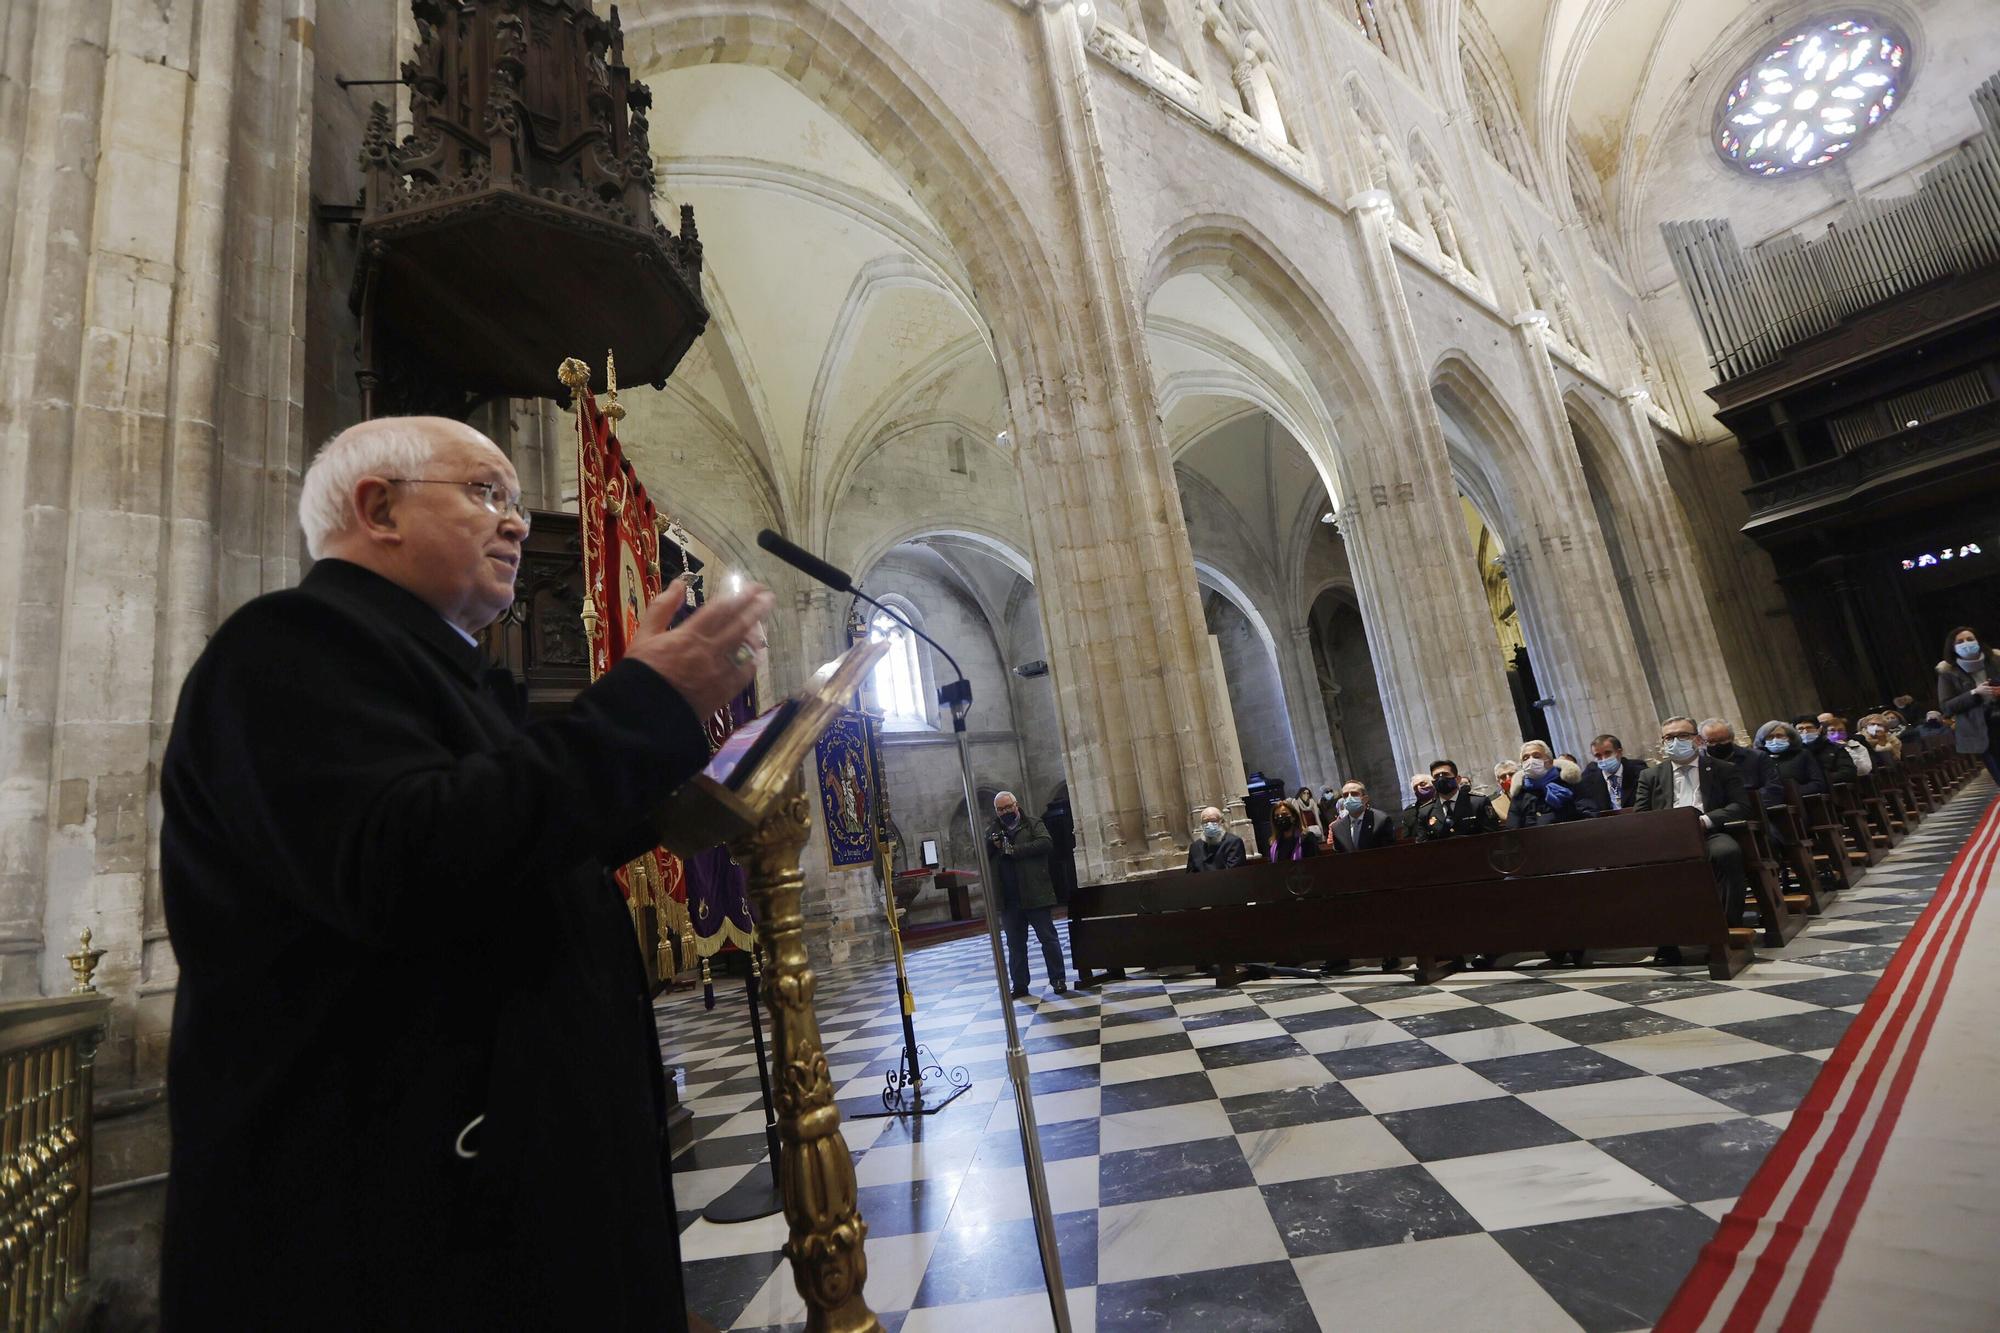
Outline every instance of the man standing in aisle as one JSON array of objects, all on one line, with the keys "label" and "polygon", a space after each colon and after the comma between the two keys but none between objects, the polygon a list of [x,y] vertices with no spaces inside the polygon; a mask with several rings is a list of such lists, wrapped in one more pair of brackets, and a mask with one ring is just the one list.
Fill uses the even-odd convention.
[{"label": "man standing in aisle", "polygon": [[999,883],[1001,920],[1007,939],[1013,999],[1027,998],[1031,992],[1026,933],[1031,926],[1040,942],[1050,987],[1057,995],[1068,994],[1061,947],[1051,914],[1056,901],[1047,861],[1054,844],[1044,825],[1021,810],[1014,793],[1002,791],[994,799],[995,818],[986,831],[989,856]]},{"label": "man standing in aisle", "polygon": [[646,607],[626,656],[558,717],[527,724],[514,679],[484,670],[474,635],[510,608],[528,522],[511,462],[490,440],[456,420],[381,418],[347,429],[319,452],[303,479],[299,513],[313,565],[299,586],[253,599],[219,627],[184,683],[162,765],[161,875],[167,921],[179,967],[167,1080],[172,1141],[160,1285],[165,1330],[540,1328],[655,1331],[687,1328],[664,1128],[664,1076],[646,980],[627,909],[609,872],[655,842],[645,814],[709,761],[704,719],[752,679],[773,599],[762,587],[714,601],[671,630],[682,601],[678,582]]}]

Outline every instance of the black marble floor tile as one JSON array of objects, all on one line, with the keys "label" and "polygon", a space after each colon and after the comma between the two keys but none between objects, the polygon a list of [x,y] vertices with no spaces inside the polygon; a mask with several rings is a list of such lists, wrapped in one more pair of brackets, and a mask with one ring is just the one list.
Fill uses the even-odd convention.
[{"label": "black marble floor tile", "polygon": [[720,1328],[729,1328],[776,1269],[787,1261],[780,1250],[771,1252],[682,1262],[682,1277],[688,1309]]},{"label": "black marble floor tile", "polygon": [[1349,1118],[1367,1113],[1364,1107],[1341,1084],[1330,1082],[1306,1087],[1251,1094],[1223,1099],[1222,1105],[1235,1131],[1241,1133]]},{"label": "black marble floor tile", "polygon": [[705,1090],[711,1094],[725,1096],[760,1092],[762,1086],[754,1064],[753,1063],[716,1086]]},{"label": "black marble floor tile", "polygon": [[1023,1036],[1023,1048],[1026,1053],[1033,1054],[1098,1045],[1100,1041],[1100,1030],[1093,1028],[1093,1030],[1037,1036],[1031,1031]]},{"label": "black marble floor tile", "polygon": [[1544,1020],[1536,1024],[1544,1030],[1578,1043],[1589,1045],[1691,1029],[1699,1025],[1665,1015],[1634,1008],[1625,1008]]},{"label": "black marble floor tile", "polygon": [[1100,1115],[1106,1115],[1214,1098],[1214,1089],[1205,1071],[1103,1086],[1100,1104]]},{"label": "black marble floor tile", "polygon": [[[891,1118],[870,1146],[876,1147],[913,1143],[936,1142],[984,1134],[992,1113],[991,1104],[973,1103],[962,1098],[945,1105],[942,1109],[923,1116],[902,1116]],[[878,1100],[874,1109],[882,1109]]]},{"label": "black marble floor tile", "polygon": [[1363,1005],[1368,1003],[1407,999],[1440,993],[1438,987],[1405,983],[1391,984],[1377,984],[1351,988],[1343,988],[1341,993],[1356,1004]]},{"label": "black marble floor tile", "polygon": [[1269,1016],[1253,1004],[1218,1011],[1189,1016],[1181,1019],[1183,1029],[1188,1032],[1263,1020]]},{"label": "black marble floor tile", "polygon": [[1483,1006],[1474,1006],[1406,1017],[1392,1020],[1412,1036],[1425,1037],[1519,1024],[1520,1020],[1496,1010]]},{"label": "black marble floor tile", "polygon": [[1184,1031],[1131,1040],[1117,1040],[1104,1044],[1101,1049],[1101,1061],[1106,1064],[1123,1060],[1192,1049],[1191,1041]]},{"label": "black marble floor tile", "polygon": [[861,1214],[866,1220],[870,1237],[902,1235],[939,1230],[944,1227],[952,1209],[960,1183],[956,1175],[939,1179],[922,1179],[858,1187],[856,1195]]},{"label": "black marble floor tile", "polygon": [[[705,1139],[723,1124],[735,1117],[731,1115],[720,1115],[710,1116],[696,1115],[691,1122],[691,1138],[689,1144],[690,1148]],[[693,1169],[682,1165],[680,1159],[689,1149],[685,1148],[674,1158],[674,1170]]]},{"label": "black marble floor tile", "polygon": [[1758,993],[1829,1007],[1836,1007],[1864,1002],[1878,983],[1878,978],[1863,974],[1821,978],[1763,988]]},{"label": "black marble floor tile", "polygon": [[1292,1257],[1368,1248],[1470,1233],[1480,1230],[1478,1223],[1435,1178],[1421,1166],[1405,1166],[1261,1186],[1267,1207]]},{"label": "black marble floor tile", "polygon": [[1412,1040],[1322,1053],[1316,1058],[1340,1079],[1349,1080],[1452,1063],[1449,1058],[1428,1043]]},{"label": "black marble floor tile", "polygon": [[[1100,1141],[1100,1122],[1094,1117],[1052,1123],[1037,1122],[1037,1139],[1045,1162],[1097,1155]],[[988,1133],[979,1151],[978,1164],[983,1167],[1021,1164],[1023,1160],[1018,1130],[1011,1127]]]},{"label": "black marble floor tile", "polygon": [[1922,917],[1925,907],[1913,904],[1905,906],[1890,906],[1875,910],[1855,913],[1849,920],[1859,921],[1912,924]]},{"label": "black marble floor tile", "polygon": [[1148,1200],[1253,1186],[1256,1181],[1235,1137],[1196,1140],[1105,1154],[1099,1159],[1099,1207],[1105,1207]]},{"label": "black marble floor tile", "polygon": [[1551,982],[1536,980],[1517,980],[1491,983],[1462,989],[1453,989],[1452,993],[1482,1005],[1488,1005],[1558,993],[1570,989]]},{"label": "black marble floor tile", "polygon": [[1100,1023],[1103,1028],[1114,1028],[1138,1023],[1172,1019],[1177,1015],[1171,1005],[1160,1005],[1140,1009],[1105,1012],[1101,1015]]},{"label": "black marble floor tile", "polygon": [[1795,1054],[1663,1074],[1666,1079],[1748,1115],[1760,1115],[1793,1110],[1799,1105],[1824,1066],[1810,1057]]},{"label": "black marble floor tile", "polygon": [[1841,929],[1829,936],[1844,941],[1871,945],[1892,947],[1900,943],[1910,932],[1910,924],[1872,923],[1855,929]]},{"label": "black marble floor tile", "polygon": [[[1029,1076],[1030,1093],[1037,1095],[1074,1090],[1098,1086],[1100,1079],[1100,1067],[1094,1064],[1049,1070],[1032,1071]],[[1011,1080],[1002,1084],[1001,1100],[1012,1098],[1013,1090]],[[1004,1063],[998,1076],[1005,1077]]]},{"label": "black marble floor tile", "polygon": [[1845,973],[1880,973],[1896,956],[1896,951],[1887,945],[1863,945],[1858,949],[1835,949],[1826,953],[1811,953],[1793,960],[1799,963],[1811,963],[1816,967],[1836,967]]},{"label": "black marble floor tile", "polygon": [[759,1133],[721,1138],[712,1136],[699,1139],[673,1159],[673,1170],[678,1171],[701,1170],[754,1163],[767,1155],[766,1135]]},{"label": "black marble floor tile", "polygon": [[1509,1096],[1383,1114],[1379,1120],[1418,1160],[1425,1161],[1499,1152],[1571,1141],[1578,1136],[1526,1104]]},{"label": "black marble floor tile", "polygon": [[1781,1130],[1759,1119],[1747,1118],[1677,1127],[1593,1140],[1596,1146],[1690,1204],[1740,1195],[1779,1137]]},{"label": "black marble floor tile", "polygon": [[1851,1024],[1854,1015],[1831,1009],[1724,1025],[1719,1030],[1791,1051],[1819,1050],[1835,1046]]},{"label": "black marble floor tile", "polygon": [[1105,1330],[1158,1330],[1164,1333],[1213,1333],[1216,1329],[1237,1333],[1317,1333],[1320,1327],[1292,1266],[1282,1261],[1104,1284],[1096,1292],[1096,1327]]},{"label": "black marble floor tile", "polygon": [[1204,1068],[1213,1069],[1233,1067],[1276,1059],[1303,1056],[1308,1053],[1290,1034],[1228,1043],[1202,1048],[1197,1054]]},{"label": "black marble floor tile", "polygon": [[1281,1017],[1276,1020],[1287,1032],[1298,1033],[1379,1020],[1378,1016],[1368,1010],[1355,1006],[1343,1006]]},{"label": "black marble floor tile", "polygon": [[[981,1219],[948,1226],[938,1235],[915,1299],[915,1308],[964,1303],[1046,1290],[1032,1219],[994,1221]],[[1097,1262],[1097,1224],[1095,1211],[1081,1211],[1057,1215],[1056,1234],[1066,1288],[1087,1287],[1095,1282]]]},{"label": "black marble floor tile", "polygon": [[1692,998],[1732,989],[1700,977],[1692,976],[1686,978],[1670,977],[1620,982],[1590,988],[1590,993],[1634,1005],[1640,1005]]},{"label": "black marble floor tile", "polygon": [[1658,1320],[1718,1224],[1693,1208],[1659,1208],[1493,1232],[1493,1238],[1589,1333],[1651,1328]]},{"label": "black marble floor tile", "polygon": [[1579,1046],[1473,1062],[1466,1066],[1512,1094],[1553,1089],[1640,1076],[1644,1071],[1588,1047]]}]

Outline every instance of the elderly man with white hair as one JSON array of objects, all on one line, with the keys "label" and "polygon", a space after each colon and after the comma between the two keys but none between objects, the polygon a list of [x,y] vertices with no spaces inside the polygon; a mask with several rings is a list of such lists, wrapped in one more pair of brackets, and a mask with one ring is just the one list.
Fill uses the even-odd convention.
[{"label": "elderly man with white hair", "polygon": [[[999,883],[999,916],[1006,935],[1013,999],[1027,998],[1031,992],[1026,933],[1031,926],[1040,942],[1048,980],[1056,995],[1068,994],[1061,946],[1052,919],[1056,898],[1048,863],[1054,842],[1044,826],[1021,808],[1014,794],[1003,790],[994,797],[995,817],[985,832],[990,860]],[[993,897],[989,888],[988,910],[993,910]]]},{"label": "elderly man with white hair", "polygon": [[649,605],[625,658],[559,716],[529,724],[511,675],[484,669],[474,635],[511,607],[528,520],[509,459],[478,431],[446,418],[388,418],[349,428],[323,448],[304,478],[299,511],[314,564],[298,587],[253,599],[220,627],[186,679],[162,765],[161,884],[179,971],[168,1071],[172,1148],[161,1286],[166,1329],[686,1328],[665,1138],[663,1071],[641,960],[611,869],[653,844],[645,813],[709,760],[702,720],[752,679],[772,598],[762,587],[712,602],[674,629],[678,584]]}]

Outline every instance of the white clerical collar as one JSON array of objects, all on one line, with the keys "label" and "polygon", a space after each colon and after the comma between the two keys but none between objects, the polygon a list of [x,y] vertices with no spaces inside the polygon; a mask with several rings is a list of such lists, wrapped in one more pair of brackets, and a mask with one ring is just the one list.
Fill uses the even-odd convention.
[{"label": "white clerical collar", "polygon": [[457,634],[470,646],[477,647],[478,643],[476,636],[468,632],[447,618],[441,617],[445,622]]}]

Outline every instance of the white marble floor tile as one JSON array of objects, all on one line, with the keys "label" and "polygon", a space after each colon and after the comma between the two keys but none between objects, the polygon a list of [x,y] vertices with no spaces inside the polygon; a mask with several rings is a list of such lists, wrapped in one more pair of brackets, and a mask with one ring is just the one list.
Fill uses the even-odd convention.
[{"label": "white marble floor tile", "polygon": [[1696,1209],[1715,1220],[1720,1222],[1736,1202],[1735,1197],[1700,1202],[1693,1205]]},{"label": "white marble floor tile", "polygon": [[1821,1007],[1800,1001],[1745,990],[1727,990],[1690,998],[1646,1004],[1642,1007],[1658,1013],[1707,1027],[1714,1027],[1772,1017],[1810,1012]]},{"label": "white marble floor tile", "polygon": [[990,1041],[984,1034],[963,1045],[955,1044],[947,1048],[948,1059],[954,1063],[966,1063],[1005,1060],[1006,1046],[1004,1041]]},{"label": "white marble floor tile", "polygon": [[1436,1049],[1460,1063],[1552,1050],[1575,1045],[1572,1041],[1528,1023],[1434,1035],[1423,1039]]},{"label": "white marble floor tile", "polygon": [[1795,1112],[1789,1111],[1781,1111],[1755,1117],[1782,1130],[1788,1128]]},{"label": "white marble floor tile", "polygon": [[1568,989],[1561,993],[1541,995],[1517,1000],[1499,1002],[1489,1007],[1528,1023],[1597,1012],[1623,1007],[1620,1002],[1593,994],[1586,990]]},{"label": "white marble floor tile", "polygon": [[1372,1116],[1353,1117],[1241,1134],[1237,1139],[1259,1185],[1409,1165],[1417,1161],[1395,1137]]},{"label": "white marble floor tile", "polygon": [[[887,1237],[869,1237],[864,1244],[867,1261],[866,1297],[871,1308],[882,1310],[906,1309],[914,1300],[937,1237],[935,1231]],[[803,1299],[799,1294],[789,1263],[780,1263],[735,1321],[736,1327],[760,1327],[802,1323],[806,1315]]]},{"label": "white marble floor tile", "polygon": [[[754,1104],[761,1104],[761,1094],[758,1090],[737,1093],[721,1094],[698,1092],[690,1097],[685,1097],[683,1101],[697,1116],[734,1115]],[[874,1081],[879,1084],[879,1077]]]},{"label": "white marble floor tile", "polygon": [[1659,1077],[1617,1079],[1518,1095],[1520,1100],[1583,1138],[1594,1139],[1738,1118],[1740,1113],[1725,1105]]},{"label": "white marble floor tile", "polygon": [[774,1251],[782,1248],[789,1236],[789,1223],[780,1211],[768,1217],[740,1223],[718,1224],[704,1219],[698,1220],[679,1235],[682,1262]]},{"label": "white marble floor tile", "polygon": [[918,1179],[944,1180],[963,1176],[977,1154],[981,1141],[979,1135],[961,1135],[952,1138],[876,1146],[862,1154],[855,1166],[856,1183],[863,1186],[905,1182]]},{"label": "white marble floor tile", "polygon": [[1400,1245],[1347,1251],[1293,1260],[1293,1266],[1322,1330],[1394,1330],[1421,1324],[1425,1327],[1515,1331],[1519,1333],[1570,1333],[1580,1327],[1489,1235],[1473,1234]]},{"label": "white marble floor tile", "polygon": [[1333,1027],[1313,1029],[1293,1034],[1296,1041],[1308,1052],[1316,1054],[1339,1050],[1345,1050],[1409,1040],[1408,1031],[1385,1019]]},{"label": "white marble floor tile", "polygon": [[1054,1021],[1038,1021],[1024,1028],[1021,1034],[1024,1039],[1064,1035],[1095,1031],[1099,1025],[1099,1018],[1094,1014],[1085,1018],[1065,1018]]},{"label": "white marble floor tile", "polygon": [[1102,1055],[1100,1049],[1096,1044],[1039,1052],[1028,1052],[1031,1071],[1036,1072],[1098,1064]]},{"label": "white marble floor tile", "polygon": [[[991,1330],[995,1333],[1053,1333],[1054,1325],[1046,1293],[1034,1293],[979,1302],[913,1309],[901,1325],[903,1333],[965,1333],[969,1330]],[[1066,1293],[1072,1333],[1095,1333],[1096,1289],[1088,1287],[1071,1289]]]},{"label": "white marble floor tile", "polygon": [[1284,1260],[1287,1252],[1258,1188],[1244,1188],[1105,1207],[1098,1213],[1098,1282],[1103,1283]]},{"label": "white marble floor tile", "polygon": [[1427,1169],[1485,1229],[1492,1230],[1570,1220],[1679,1204],[1677,1198],[1589,1143],[1568,1143],[1432,1162]]},{"label": "white marble floor tile", "polygon": [[[1100,1114],[1101,1090],[1098,1086],[1059,1092],[1033,1095],[1032,1105],[1038,1126],[1045,1126],[1069,1120],[1095,1118]],[[1015,1128],[1017,1119],[1013,1101],[1009,1100],[995,1102],[987,1133]]]},{"label": "white marble floor tile", "polygon": [[682,1211],[692,1211],[701,1209],[753,1171],[768,1172],[768,1165],[756,1164],[687,1171],[675,1171],[671,1177],[675,1208]]},{"label": "white marble floor tile", "polygon": [[1782,1049],[1731,1034],[1703,1028],[1695,1028],[1600,1044],[1592,1048],[1607,1056],[1631,1064],[1647,1073],[1662,1074],[1696,1068],[1781,1056],[1786,1053]]},{"label": "white marble floor tile", "polygon": [[1204,1068],[1197,1052],[1190,1050],[1180,1050],[1126,1059],[1113,1059],[1103,1064],[1100,1076],[1100,1083],[1107,1086],[1181,1074],[1201,1072]]},{"label": "white marble floor tile", "polygon": [[[974,1169],[965,1175],[954,1200],[948,1225],[954,1228],[971,1223],[1026,1219],[1033,1215],[1024,1170],[1018,1163],[1009,1165]],[[1057,1214],[1097,1208],[1099,1197],[1099,1165],[1096,1156],[1077,1156],[1044,1163],[1051,1205]]]},{"label": "white marble floor tile", "polygon": [[1194,1048],[1199,1049],[1286,1035],[1285,1031],[1275,1020],[1263,1019],[1191,1030],[1188,1035]]},{"label": "white marble floor tile", "polygon": [[1431,1067],[1344,1081],[1343,1086],[1374,1115],[1392,1112],[1505,1096],[1502,1089],[1470,1069],[1457,1065],[1439,1065]]},{"label": "white marble floor tile", "polygon": [[1245,1065],[1208,1070],[1209,1079],[1218,1096],[1226,1098],[1334,1082],[1334,1076],[1323,1064],[1308,1055],[1257,1062]]},{"label": "white marble floor tile", "polygon": [[1100,1123],[1099,1153],[1110,1153],[1231,1135],[1233,1130],[1227,1115],[1218,1100],[1203,1100],[1104,1116]]},{"label": "white marble floor tile", "polygon": [[1239,993],[1231,993],[1198,1000],[1175,1004],[1176,1012],[1183,1017],[1191,1017],[1254,1005],[1254,1001],[1247,995]]}]

